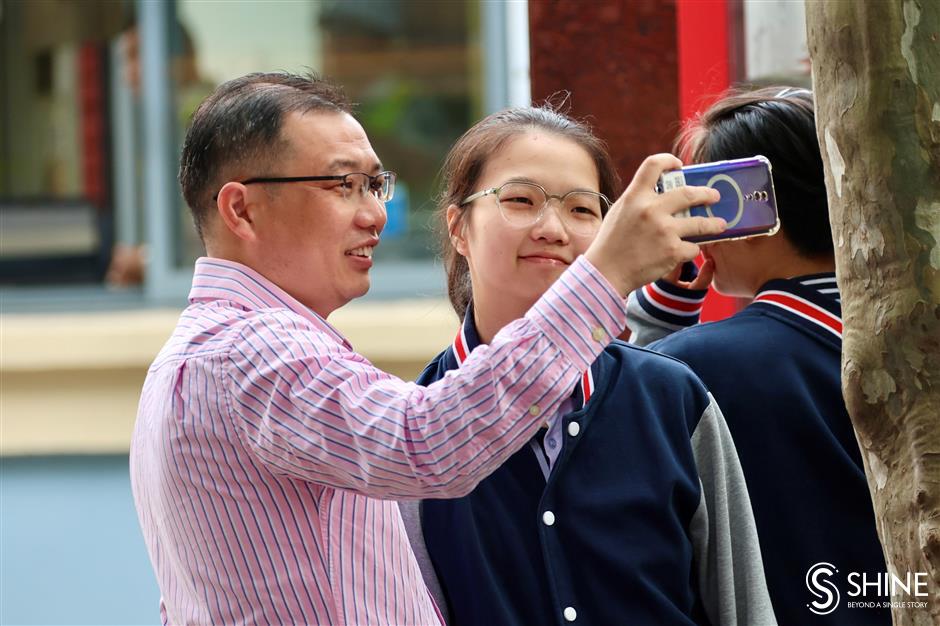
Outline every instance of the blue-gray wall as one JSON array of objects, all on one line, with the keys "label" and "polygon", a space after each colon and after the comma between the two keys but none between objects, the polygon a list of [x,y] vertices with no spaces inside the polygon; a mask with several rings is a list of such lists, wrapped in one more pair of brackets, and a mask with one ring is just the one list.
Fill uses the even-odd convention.
[{"label": "blue-gray wall", "polygon": [[159,624],[159,593],[139,528],[131,494],[127,456],[67,456],[69,457],[0,457],[0,624],[98,624]]}]

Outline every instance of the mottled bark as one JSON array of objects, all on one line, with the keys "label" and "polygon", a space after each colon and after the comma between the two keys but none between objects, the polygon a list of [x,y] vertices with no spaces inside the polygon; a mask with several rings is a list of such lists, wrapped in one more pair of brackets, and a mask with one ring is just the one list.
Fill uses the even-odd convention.
[{"label": "mottled bark", "polygon": [[[936,0],[806,1],[808,38],[813,65],[819,142],[823,152],[844,321],[843,392],[859,439],[889,571],[902,577],[908,572],[927,572],[930,584],[927,609],[893,608],[894,624],[940,624],[940,3]],[[892,597],[896,602],[916,598]]]}]

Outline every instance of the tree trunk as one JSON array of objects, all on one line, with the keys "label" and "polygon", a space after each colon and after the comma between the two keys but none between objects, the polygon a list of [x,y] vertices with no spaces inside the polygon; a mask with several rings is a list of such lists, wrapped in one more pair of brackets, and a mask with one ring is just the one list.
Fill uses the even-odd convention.
[{"label": "tree trunk", "polygon": [[[926,607],[892,606],[894,624],[940,624],[940,4],[937,0],[807,1],[807,30],[814,75],[818,136],[824,160],[844,322],[842,367],[844,396],[858,436],[889,572],[904,580],[907,573],[926,572],[926,598],[899,593],[889,599],[894,602],[926,602]],[[870,596],[856,600],[889,600]]]}]

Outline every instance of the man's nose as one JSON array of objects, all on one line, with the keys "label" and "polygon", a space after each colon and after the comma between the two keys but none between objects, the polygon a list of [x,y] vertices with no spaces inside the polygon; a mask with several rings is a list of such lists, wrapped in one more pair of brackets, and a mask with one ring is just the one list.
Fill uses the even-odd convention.
[{"label": "man's nose", "polygon": [[366,193],[356,199],[359,206],[357,207],[356,220],[357,226],[367,229],[374,229],[377,233],[381,233],[387,222],[387,214],[385,203],[377,198],[372,193]]}]

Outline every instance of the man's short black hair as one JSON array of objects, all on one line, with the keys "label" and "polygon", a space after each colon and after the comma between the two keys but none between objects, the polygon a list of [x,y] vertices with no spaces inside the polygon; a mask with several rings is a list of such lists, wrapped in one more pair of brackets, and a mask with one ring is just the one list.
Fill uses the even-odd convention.
[{"label": "man's short black hair", "polygon": [[771,163],[782,233],[802,255],[809,257],[833,256],[833,246],[822,160],[817,138],[812,93],[805,89],[777,86],[748,91],[734,91],[714,104],[684,131],[678,142],[678,153],[686,159],[699,163],[764,155]]},{"label": "man's short black hair", "polygon": [[197,231],[204,242],[206,221],[214,209],[213,197],[224,183],[239,176],[267,174],[266,168],[276,161],[289,146],[289,141],[279,134],[286,114],[293,112],[304,113],[317,110],[351,113],[351,106],[340,88],[315,74],[302,75],[278,73],[254,73],[228,81],[220,86],[200,104],[194,113],[183,144],[179,174],[179,180],[183,195],[192,212]]}]

